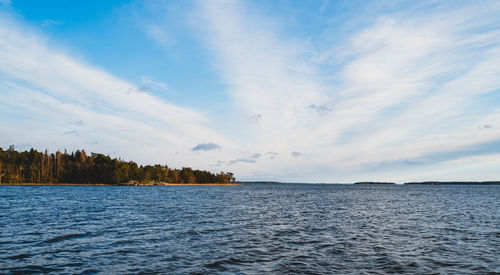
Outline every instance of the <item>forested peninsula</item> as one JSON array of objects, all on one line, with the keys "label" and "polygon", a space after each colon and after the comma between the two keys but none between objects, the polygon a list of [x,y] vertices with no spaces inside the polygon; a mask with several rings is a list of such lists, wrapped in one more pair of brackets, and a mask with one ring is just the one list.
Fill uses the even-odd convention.
[{"label": "forested peninsula", "polygon": [[0,184],[95,184],[118,185],[150,185],[177,184],[227,184],[235,182],[235,178],[231,172],[222,172],[215,174],[208,171],[197,170],[187,167],[180,169],[172,169],[165,165],[139,165],[132,161],[125,161],[102,154],[96,153],[87,154],[84,150],[68,153],[66,150],[62,152],[50,153],[46,150],[42,153],[32,148],[30,151],[17,152],[12,144],[7,151],[0,148]]}]

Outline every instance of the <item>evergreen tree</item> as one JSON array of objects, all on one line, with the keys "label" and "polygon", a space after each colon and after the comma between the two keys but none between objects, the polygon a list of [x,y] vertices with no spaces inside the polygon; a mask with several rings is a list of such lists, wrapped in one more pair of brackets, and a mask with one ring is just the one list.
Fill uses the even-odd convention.
[{"label": "evergreen tree", "polygon": [[65,149],[63,153],[59,152],[50,155],[47,150],[40,152],[34,149],[23,152],[17,152],[12,144],[6,152],[0,147],[0,183],[88,183],[121,184],[131,181],[147,182],[192,183],[230,183],[235,181],[233,173],[224,173],[214,174],[207,171],[197,170],[187,167],[180,169],[172,169],[167,166],[157,165],[138,166],[134,161],[127,162],[101,154],[95,153],[88,155],[84,150],[68,153]]}]

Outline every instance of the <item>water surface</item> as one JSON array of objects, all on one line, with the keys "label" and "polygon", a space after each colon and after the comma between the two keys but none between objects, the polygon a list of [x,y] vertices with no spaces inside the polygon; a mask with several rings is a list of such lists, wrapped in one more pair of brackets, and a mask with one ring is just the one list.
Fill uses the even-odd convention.
[{"label": "water surface", "polygon": [[338,273],[346,274],[375,273],[418,273],[483,274],[500,272],[500,186],[361,186],[288,184],[284,185],[116,187],[112,186],[0,186],[0,273],[163,273],[174,274],[249,273],[299,274]]}]

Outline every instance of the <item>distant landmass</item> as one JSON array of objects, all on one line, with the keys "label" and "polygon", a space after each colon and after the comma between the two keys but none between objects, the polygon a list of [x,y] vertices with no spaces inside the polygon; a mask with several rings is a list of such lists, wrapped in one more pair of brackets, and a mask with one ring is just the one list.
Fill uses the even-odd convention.
[{"label": "distant landmass", "polygon": [[422,182],[413,182],[403,183],[406,185],[500,185],[500,181],[481,181],[477,182],[471,181],[450,181],[446,182],[432,181],[426,181]]}]

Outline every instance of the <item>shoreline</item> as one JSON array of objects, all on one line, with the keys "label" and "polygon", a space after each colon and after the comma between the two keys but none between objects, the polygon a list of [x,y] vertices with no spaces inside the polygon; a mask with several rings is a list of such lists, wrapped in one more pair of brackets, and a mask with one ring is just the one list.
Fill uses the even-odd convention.
[{"label": "shoreline", "polygon": [[81,183],[0,183],[0,186],[224,186],[226,185],[231,186],[242,185],[237,183],[168,183],[146,184],[101,184],[93,183],[89,184]]}]

